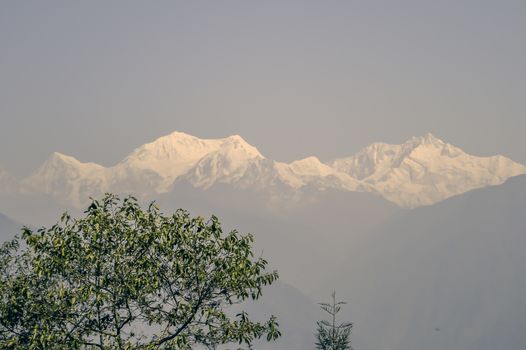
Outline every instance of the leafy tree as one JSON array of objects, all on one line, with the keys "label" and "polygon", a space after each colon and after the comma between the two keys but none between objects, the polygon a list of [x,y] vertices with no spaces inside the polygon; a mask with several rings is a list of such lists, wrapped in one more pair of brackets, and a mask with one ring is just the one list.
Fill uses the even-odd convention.
[{"label": "leafy tree", "polygon": [[325,320],[316,322],[318,326],[316,336],[316,348],[323,350],[348,350],[352,349],[350,345],[350,336],[352,328],[352,323],[343,323],[337,324],[336,319],[337,313],[341,310],[341,306],[347,303],[342,301],[336,302],[336,293],[332,292],[332,303],[320,303],[320,308],[330,315],[330,321]]},{"label": "leafy tree", "polygon": [[170,216],[163,216],[153,203],[144,211],[132,196],[122,200],[113,195],[108,195],[100,201],[94,200],[82,218],[74,219],[65,213],[58,224],[35,232],[27,228],[23,230],[22,239],[6,243],[0,249],[0,348],[27,349],[85,349],[189,349],[198,345],[213,348],[217,345],[234,342],[250,346],[254,340],[264,336],[268,342],[277,339],[280,333],[274,316],[262,323],[251,321],[245,311],[230,317],[226,309],[231,305],[262,296],[262,287],[272,283],[278,278],[277,271],[266,272],[267,261],[253,256],[251,235],[241,235],[235,230],[224,234],[217,218],[213,216],[207,221],[200,217],[191,217],[186,211],[180,210]]}]

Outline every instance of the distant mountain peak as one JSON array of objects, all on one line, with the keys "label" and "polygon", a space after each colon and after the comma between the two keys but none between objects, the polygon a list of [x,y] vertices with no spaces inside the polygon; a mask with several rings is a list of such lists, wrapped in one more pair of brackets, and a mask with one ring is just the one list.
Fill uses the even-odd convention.
[{"label": "distant mountain peak", "polygon": [[315,156],[311,156],[298,160],[294,161],[290,164],[307,164],[318,165],[322,165],[323,163]]},{"label": "distant mountain peak", "polygon": [[70,163],[81,163],[77,159],[72,156],[69,156],[59,152],[53,152],[48,159],[48,161],[52,162],[53,161],[67,162]]},{"label": "distant mountain peak", "polygon": [[244,143],[248,143],[244,140],[244,138],[237,134],[229,136],[226,139],[230,140],[234,142]]},{"label": "distant mountain peak", "polygon": [[317,157],[313,156],[309,156],[309,157],[299,160],[290,163],[290,167],[295,171],[293,172],[303,175],[312,175],[325,176],[335,172],[331,167],[321,162]]},{"label": "distant mountain peak", "polygon": [[410,138],[406,143],[410,143],[424,145],[443,145],[446,143],[431,133],[427,133],[423,135]]},{"label": "distant mountain peak", "polygon": [[413,207],[432,204],[457,194],[481,187],[500,184],[507,178],[526,173],[526,167],[503,157],[478,157],[467,154],[460,149],[443,141],[429,133],[422,136],[414,137],[399,145],[376,143],[366,147],[356,154],[350,157],[337,159],[330,163],[332,167],[371,185],[387,199],[405,207]]},{"label": "distant mountain peak", "polygon": [[101,171],[105,168],[98,164],[90,162],[83,163],[74,157],[58,152],[53,152],[44,163],[41,167],[39,171],[43,171],[46,169],[55,169],[55,170],[68,168],[77,170],[75,169],[79,168],[88,171]]},{"label": "distant mountain peak", "polygon": [[247,142],[239,135],[233,135],[223,139],[219,139],[223,141],[222,142],[220,147],[218,151],[222,151],[223,150],[231,152],[235,152],[244,157],[264,158],[264,156],[260,153],[258,149]]},{"label": "distant mountain peak", "polygon": [[169,134],[165,136],[166,138],[166,136],[174,138],[195,138],[195,136],[191,135],[181,131],[175,130]]}]

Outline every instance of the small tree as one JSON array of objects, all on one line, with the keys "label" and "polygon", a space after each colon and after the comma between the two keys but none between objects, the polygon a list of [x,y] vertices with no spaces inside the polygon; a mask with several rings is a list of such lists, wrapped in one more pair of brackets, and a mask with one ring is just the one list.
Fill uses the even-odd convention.
[{"label": "small tree", "polygon": [[316,336],[316,348],[323,350],[348,350],[352,349],[350,345],[350,336],[352,328],[352,323],[345,323],[337,324],[336,319],[337,313],[341,310],[341,306],[347,303],[342,301],[336,302],[335,291],[332,294],[332,303],[320,303],[320,308],[330,315],[330,320],[324,320],[316,322],[318,326]]},{"label": "small tree", "polygon": [[233,318],[224,311],[228,306],[261,296],[263,286],[273,283],[278,277],[277,272],[265,272],[267,261],[252,256],[252,235],[241,235],[234,231],[224,235],[218,219],[214,216],[207,221],[200,217],[192,218],[186,211],[180,210],[170,216],[163,216],[153,203],[144,211],[132,196],[123,200],[108,194],[102,201],[93,201],[83,218],[73,219],[65,213],[60,222],[49,229],[43,228],[35,232],[25,228],[22,237],[26,247],[20,250],[18,240],[0,246],[0,349],[39,349],[43,348],[64,349],[189,349],[199,345],[212,348],[216,345],[234,342],[250,346],[255,339],[265,336],[269,342],[280,336],[274,316],[264,323],[252,322],[244,311]]}]

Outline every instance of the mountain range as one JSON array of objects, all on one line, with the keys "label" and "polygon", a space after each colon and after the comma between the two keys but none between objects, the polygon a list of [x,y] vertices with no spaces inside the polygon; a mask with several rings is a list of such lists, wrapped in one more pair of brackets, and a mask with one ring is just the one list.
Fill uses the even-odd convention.
[{"label": "mountain range", "polygon": [[137,148],[116,165],[107,167],[92,163],[83,163],[73,157],[55,152],[32,175],[18,181],[4,171],[0,173],[0,195],[46,196],[67,207],[81,208],[89,202],[89,197],[98,197],[107,192],[126,194],[131,193],[142,198],[154,198],[161,194],[171,192],[183,183],[188,183],[194,188],[205,190],[217,185],[228,185],[235,189],[263,192],[271,199],[285,203],[299,202],[305,192],[333,190],[345,192],[366,192],[378,195],[404,208],[412,208],[433,204],[455,195],[477,188],[500,184],[511,177],[526,173],[526,167],[503,156],[481,157],[470,155],[430,134],[412,138],[401,144],[373,143],[354,155],[325,162],[313,156],[288,163],[268,159],[256,148],[237,135],[219,139],[202,139],[180,132],[174,132]]}]

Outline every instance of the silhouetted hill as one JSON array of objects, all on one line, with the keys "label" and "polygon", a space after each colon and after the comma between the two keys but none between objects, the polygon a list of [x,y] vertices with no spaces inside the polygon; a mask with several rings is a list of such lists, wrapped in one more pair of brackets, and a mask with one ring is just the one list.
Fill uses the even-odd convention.
[{"label": "silhouetted hill", "polygon": [[354,339],[355,347],[363,350],[374,349],[411,350],[467,349],[472,350],[507,349],[526,349],[526,297],[526,175],[510,179],[501,186],[480,189],[452,198],[433,206],[418,208],[390,220],[363,241],[356,241],[348,247],[348,260],[327,284],[336,286],[351,303],[351,316],[358,324]]}]

